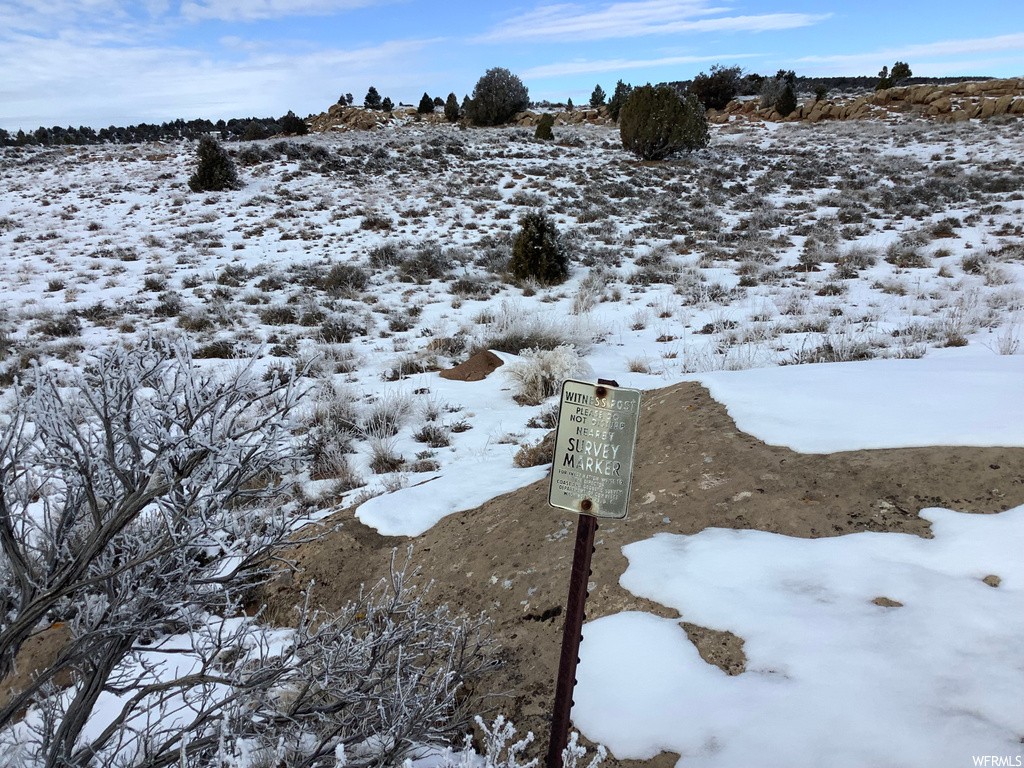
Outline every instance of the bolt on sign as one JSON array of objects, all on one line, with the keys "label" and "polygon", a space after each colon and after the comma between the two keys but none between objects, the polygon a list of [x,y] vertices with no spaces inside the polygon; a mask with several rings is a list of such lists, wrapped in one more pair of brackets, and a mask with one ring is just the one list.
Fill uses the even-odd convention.
[{"label": "bolt on sign", "polygon": [[626,517],[632,475],[633,459],[640,407],[640,390],[597,384],[570,379],[563,382],[548,500],[550,506],[597,517],[621,519]]}]

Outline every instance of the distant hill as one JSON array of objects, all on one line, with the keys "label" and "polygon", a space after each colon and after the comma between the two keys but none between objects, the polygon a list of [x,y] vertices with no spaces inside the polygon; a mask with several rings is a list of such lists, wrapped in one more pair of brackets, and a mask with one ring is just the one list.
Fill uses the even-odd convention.
[{"label": "distant hill", "polygon": [[[842,93],[855,94],[873,92],[880,78],[876,76],[812,77],[797,76],[795,80],[795,89],[797,93],[813,93],[818,85],[823,85],[832,93]],[[994,79],[990,76],[957,76],[953,77],[913,77],[901,80],[900,85],[934,84],[941,85],[967,81],[983,81]],[[687,92],[692,80],[664,82],[682,93]],[[758,95],[754,91],[740,95]]]}]

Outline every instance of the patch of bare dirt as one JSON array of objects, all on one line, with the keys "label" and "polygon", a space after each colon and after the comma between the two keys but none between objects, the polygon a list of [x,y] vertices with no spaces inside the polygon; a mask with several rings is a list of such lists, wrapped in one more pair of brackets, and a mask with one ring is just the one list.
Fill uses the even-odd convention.
[{"label": "patch of bare dirt", "polygon": [[458,381],[470,382],[482,380],[504,363],[499,357],[489,350],[484,350],[473,355],[466,361],[449,369],[440,372],[441,378]]},{"label": "patch of bare dirt", "polygon": [[[629,517],[623,521],[601,521],[597,534],[587,618],[592,619],[622,611],[639,610],[679,619],[704,660],[734,675],[743,672],[743,640],[721,628],[698,627],[670,609],[636,597],[619,586],[618,579],[628,565],[621,546],[663,532],[694,534],[707,527],[760,530],[806,538],[836,536],[863,531],[890,531],[930,537],[929,523],[917,515],[922,508],[937,506],[973,513],[995,513],[1024,503],[1024,449],[935,447],[807,455],[768,445],[738,430],[726,411],[701,385],[689,382],[645,393],[638,435]],[[531,729],[537,735],[536,752],[545,750],[576,525],[575,516],[546,506],[547,480],[490,501],[475,510],[450,515],[416,540],[412,562],[422,570],[422,582],[434,581],[430,598],[474,614],[484,609],[491,615],[505,665],[481,684],[482,690],[507,694],[491,705],[513,719],[522,734]],[[344,527],[295,553],[305,572],[276,583],[266,596],[280,617],[296,602],[299,590],[314,579],[313,600],[329,609],[337,608],[355,595],[361,583],[371,584],[387,572],[392,547],[406,545],[407,539],[381,537],[358,522],[350,508],[334,517]],[[659,765],[672,756],[662,755],[648,764]]]}]

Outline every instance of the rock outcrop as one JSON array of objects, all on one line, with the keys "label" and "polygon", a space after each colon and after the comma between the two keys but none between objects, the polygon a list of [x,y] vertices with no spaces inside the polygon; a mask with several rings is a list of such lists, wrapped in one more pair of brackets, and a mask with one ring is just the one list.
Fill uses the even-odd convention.
[{"label": "rock outcrop", "polygon": [[732,101],[723,110],[709,110],[709,121],[714,124],[722,124],[738,120],[781,122],[862,119],[866,118],[923,117],[945,122],[987,118],[999,115],[1024,116],[1024,79],[1010,78],[977,82],[964,82],[946,85],[919,85],[886,89],[855,97],[826,99],[805,102],[787,117],[780,116],[774,108],[760,109],[758,100]]},{"label": "rock outcrop", "polygon": [[[758,99],[729,102],[724,109],[707,111],[711,124],[724,124],[735,121],[804,122],[876,118],[893,119],[901,116],[933,119],[944,122],[983,119],[1001,115],[1024,117],[1024,77],[972,82],[963,82],[945,85],[920,85],[890,88],[854,97],[838,97],[805,102],[784,118],[773,108],[761,109]],[[411,122],[441,123],[445,121],[442,111],[421,115],[413,107],[396,109],[391,113],[335,104],[326,112],[311,118],[310,129],[316,132],[355,130],[373,130],[381,126]],[[612,122],[606,106],[596,109],[588,108],[553,113],[556,127],[585,124],[604,125]],[[512,125],[529,128],[537,125],[543,113],[528,109],[513,116]]]}]

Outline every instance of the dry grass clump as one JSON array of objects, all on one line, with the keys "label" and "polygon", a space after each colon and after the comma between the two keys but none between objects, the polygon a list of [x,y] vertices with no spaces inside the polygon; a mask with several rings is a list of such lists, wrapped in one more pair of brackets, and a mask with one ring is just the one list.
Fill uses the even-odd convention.
[{"label": "dry grass clump", "polygon": [[513,457],[513,462],[516,467],[525,468],[547,464],[553,461],[555,442],[555,432],[551,431],[544,438],[531,445],[523,444]]},{"label": "dry grass clump", "polygon": [[587,367],[578,354],[575,346],[566,344],[550,350],[532,349],[523,351],[521,359],[508,364],[502,368],[502,372],[512,381],[515,388],[514,400],[521,405],[537,405],[557,393],[564,379],[585,375]]},{"label": "dry grass clump", "polygon": [[525,309],[515,302],[505,301],[497,313],[486,313],[478,317],[485,325],[481,340],[472,348],[474,352],[488,349],[520,355],[524,350],[551,350],[569,344],[581,349],[588,345],[578,327],[566,326],[564,321],[552,315],[543,315]]}]

